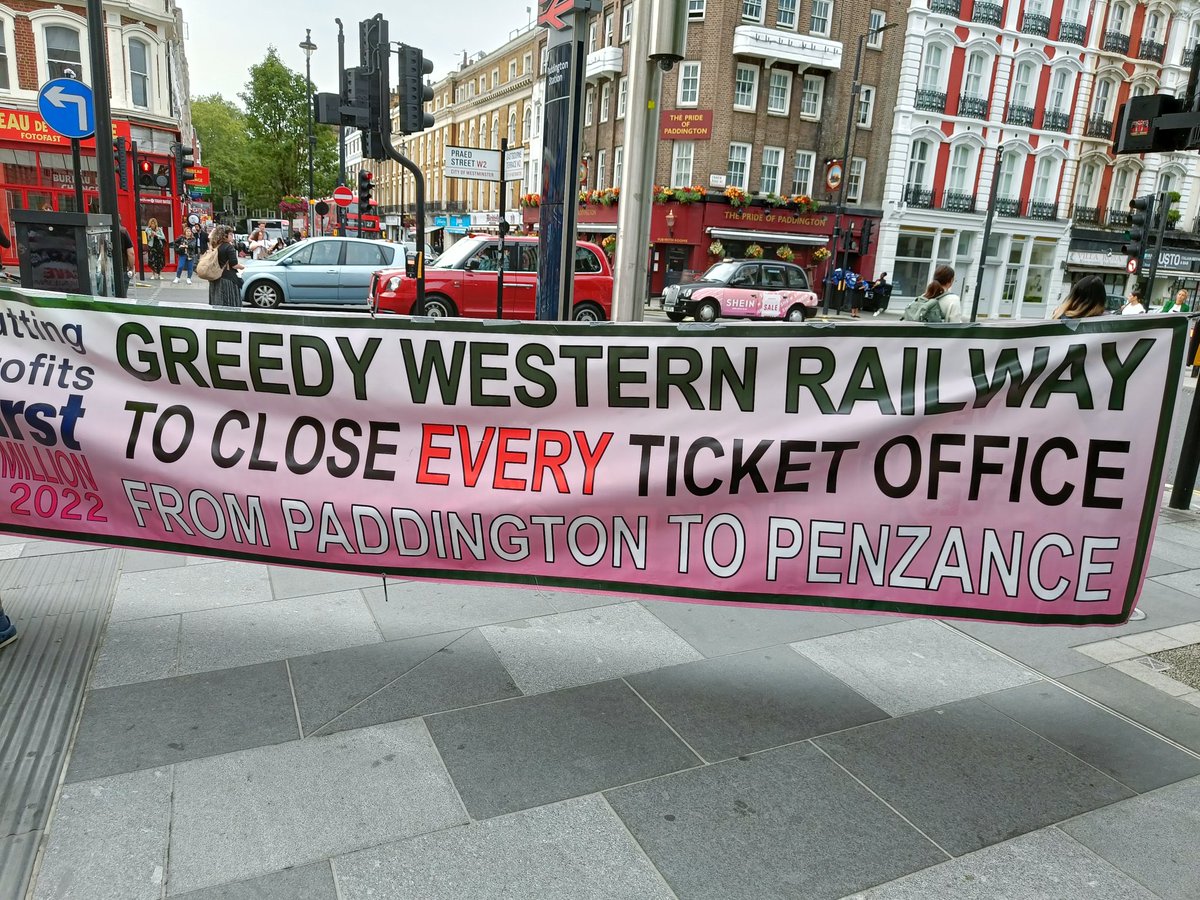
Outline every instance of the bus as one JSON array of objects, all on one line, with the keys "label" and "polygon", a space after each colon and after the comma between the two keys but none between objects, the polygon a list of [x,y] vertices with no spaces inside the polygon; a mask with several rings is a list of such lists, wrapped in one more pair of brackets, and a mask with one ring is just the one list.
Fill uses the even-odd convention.
[{"label": "bus", "polygon": [[290,240],[292,229],[290,222],[285,219],[271,219],[250,217],[250,218],[238,220],[238,234],[248,236],[260,226],[264,228],[271,244],[277,239],[282,238],[285,242]]}]

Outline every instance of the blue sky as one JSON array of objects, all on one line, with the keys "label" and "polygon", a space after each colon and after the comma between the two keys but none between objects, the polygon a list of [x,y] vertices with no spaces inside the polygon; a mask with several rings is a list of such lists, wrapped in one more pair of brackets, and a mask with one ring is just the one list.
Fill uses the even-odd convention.
[{"label": "blue sky", "polygon": [[218,92],[236,102],[236,94],[244,89],[248,67],[262,58],[268,45],[275,44],[284,62],[297,71],[304,72],[305,58],[299,47],[309,27],[318,49],[312,57],[312,76],[316,91],[334,91],[337,84],[337,27],[333,18],[339,15],[345,25],[347,67],[358,64],[358,22],[382,11],[389,22],[390,39],[421,47],[435,64],[431,79],[438,80],[458,64],[465,49],[469,54],[494,49],[506,40],[511,31],[525,26],[537,13],[537,0],[455,0],[451,3],[431,3],[406,0],[385,5],[376,0],[342,0],[334,5],[325,0],[278,0],[272,2],[219,5],[192,0],[183,8],[187,32],[187,51],[193,96]]}]

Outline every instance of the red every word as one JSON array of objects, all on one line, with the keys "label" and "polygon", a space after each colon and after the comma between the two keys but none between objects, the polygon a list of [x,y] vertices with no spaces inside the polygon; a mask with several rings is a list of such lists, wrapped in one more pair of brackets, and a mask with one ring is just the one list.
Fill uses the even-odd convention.
[{"label": "red every word", "polygon": [[[450,485],[450,475],[445,472],[431,471],[430,464],[437,460],[453,460],[457,454],[461,469],[463,487],[473,488],[478,484],[485,467],[491,465],[490,485],[493,489],[541,492],[548,473],[559,493],[571,493],[565,466],[576,455],[584,470],[580,492],[588,496],[593,493],[596,470],[613,437],[613,433],[601,433],[594,447],[589,446],[587,436],[582,430],[570,433],[561,430],[487,426],[473,438],[471,430],[463,425],[426,424],[422,426],[422,440],[416,480],[418,484]],[[437,439],[456,437],[457,443],[442,444]],[[517,474],[510,471],[511,467],[518,467]]]},{"label": "red every word", "polygon": [[103,504],[102,498],[94,492],[80,492],[70,488],[56,488],[45,483],[35,489],[28,483],[18,482],[10,485],[10,493],[14,495],[10,508],[12,515],[72,521],[107,522],[107,516],[102,514]]}]

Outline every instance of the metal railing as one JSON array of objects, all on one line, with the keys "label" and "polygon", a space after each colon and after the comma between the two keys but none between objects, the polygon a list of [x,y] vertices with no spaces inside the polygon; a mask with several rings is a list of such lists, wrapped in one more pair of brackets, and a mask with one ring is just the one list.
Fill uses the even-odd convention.
[{"label": "metal railing", "polygon": [[1032,107],[1017,105],[1009,105],[1006,113],[1005,120],[1007,124],[1030,127],[1032,126],[1034,117],[1034,110]]},{"label": "metal railing", "polygon": [[947,96],[946,92],[926,89],[919,89],[916,93],[915,108],[921,110],[944,112],[946,105]]},{"label": "metal railing", "polygon": [[905,188],[904,197],[906,205],[919,208],[929,209],[933,207],[933,190],[911,185]]},{"label": "metal railing", "polygon": [[972,22],[997,26],[1001,23],[1003,15],[1003,8],[1001,4],[986,2],[980,2],[980,0],[976,0],[973,7],[972,14]]},{"label": "metal railing", "polygon": [[1061,132],[1068,132],[1070,128],[1070,114],[1055,110],[1044,110],[1042,114],[1042,123],[1041,127],[1045,130]]},{"label": "metal railing", "polygon": [[1098,208],[1084,205],[1076,204],[1073,209],[1073,219],[1078,224],[1101,225],[1101,215],[1102,211]]},{"label": "metal railing", "polygon": [[1100,114],[1092,114],[1087,120],[1085,132],[1087,136],[1106,139],[1111,139],[1113,130],[1113,121]]},{"label": "metal railing", "polygon": [[1073,43],[1082,46],[1086,43],[1086,25],[1083,23],[1063,20],[1059,22],[1057,35],[1059,41]]},{"label": "metal railing", "polygon": [[1041,36],[1048,36],[1050,25],[1050,18],[1045,15],[1033,13],[1023,13],[1021,23],[1021,32],[1025,34],[1029,34]]},{"label": "metal railing", "polygon": [[949,15],[957,17],[961,14],[961,0],[931,0],[931,12]]},{"label": "metal railing", "polygon": [[1056,220],[1058,217],[1058,207],[1057,203],[1037,200],[1029,200],[1028,213],[1029,218],[1043,220]]},{"label": "metal railing", "polygon": [[946,211],[972,213],[976,211],[976,194],[953,190],[943,190],[941,208]]},{"label": "metal railing", "polygon": [[1106,214],[1105,221],[1108,227],[1121,227],[1131,225],[1131,215],[1128,209],[1114,208],[1109,208]]},{"label": "metal railing", "polygon": [[1120,32],[1108,31],[1104,33],[1102,46],[1103,50],[1127,55],[1129,50],[1130,42],[1130,36]]},{"label": "metal railing", "polygon": [[997,214],[1010,217],[1018,217],[1020,214],[1020,204],[1019,200],[1011,198],[997,198],[995,202],[995,209]]},{"label": "metal railing", "polygon": [[1143,38],[1139,41],[1138,58],[1142,60],[1162,62],[1165,54],[1165,45],[1160,42]]},{"label": "metal railing", "polygon": [[959,96],[957,112],[959,116],[981,119],[986,119],[988,115],[988,99],[964,93]]}]

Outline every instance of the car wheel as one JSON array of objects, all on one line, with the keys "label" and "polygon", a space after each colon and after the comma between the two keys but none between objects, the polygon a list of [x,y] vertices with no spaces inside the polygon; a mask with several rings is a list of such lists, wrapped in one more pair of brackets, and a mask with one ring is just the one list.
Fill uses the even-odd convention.
[{"label": "car wheel", "polygon": [[686,317],[686,313],[675,311],[668,311],[666,314],[668,319],[673,322],[682,322]]},{"label": "car wheel", "polygon": [[453,302],[448,298],[439,294],[435,294],[426,297],[424,303],[424,315],[430,317],[439,318],[444,317],[448,318],[457,316],[457,311]]},{"label": "car wheel", "polygon": [[600,322],[605,321],[603,310],[599,304],[591,301],[585,301],[575,305],[572,317],[574,321],[585,322]]},{"label": "car wheel", "polygon": [[720,309],[716,302],[711,300],[708,300],[701,303],[697,308],[695,315],[696,320],[702,322],[713,322],[720,316]]},{"label": "car wheel", "polygon": [[252,284],[248,292],[249,299],[253,306],[264,309],[275,309],[284,301],[282,295],[277,286],[269,282],[258,282]]},{"label": "car wheel", "polygon": [[789,309],[786,317],[787,321],[794,322],[800,322],[805,321],[811,316],[811,311],[806,307],[802,305],[795,305]]}]

